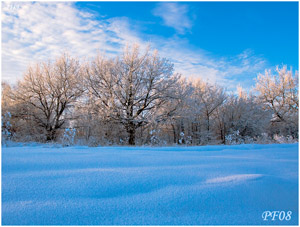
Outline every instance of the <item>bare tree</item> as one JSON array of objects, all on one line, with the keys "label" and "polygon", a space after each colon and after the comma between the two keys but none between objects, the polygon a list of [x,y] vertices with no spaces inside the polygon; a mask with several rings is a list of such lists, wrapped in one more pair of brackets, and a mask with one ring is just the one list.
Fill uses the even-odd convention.
[{"label": "bare tree", "polygon": [[183,78],[178,81],[177,85],[177,89],[173,93],[177,98],[170,101],[168,105],[165,106],[164,111],[171,113],[164,123],[165,124],[169,126],[168,128],[172,135],[173,140],[172,140],[174,144],[179,143],[183,144],[186,142],[184,138],[182,139],[180,135],[185,133],[185,123],[191,116],[192,115],[189,100],[190,102],[190,97],[193,91],[192,88],[191,83],[186,80],[186,79]]},{"label": "bare tree", "polygon": [[66,120],[64,116],[65,112],[76,100],[82,93],[83,91],[80,85],[80,66],[78,60],[71,58],[68,54],[64,54],[54,62],[36,64],[34,67],[30,67],[21,81],[19,81],[12,94],[12,98],[17,101],[22,103],[30,109],[19,113],[19,117],[24,118],[31,117],[36,122],[38,126],[44,129],[46,133],[46,140],[48,141],[55,140],[57,135],[57,130],[63,126]]},{"label": "bare tree", "polygon": [[239,96],[233,95],[228,96],[226,101],[224,105],[219,109],[215,113],[217,117],[216,125],[217,131],[221,139],[224,144],[227,142],[226,137],[230,135],[235,135],[235,143],[243,142],[243,143],[250,139],[255,139],[259,137],[266,129],[268,125],[268,121],[270,118],[270,111],[262,109],[262,104],[256,102],[255,97],[244,92],[243,93],[239,90]]},{"label": "bare tree", "polygon": [[159,57],[157,51],[151,52],[148,49],[145,53],[141,54],[138,45],[134,45],[131,49],[127,47],[120,58],[107,59],[103,56],[99,56],[85,69],[86,75],[87,87],[94,95],[98,100],[99,111],[103,114],[108,121],[115,121],[123,125],[129,135],[128,144],[135,145],[135,138],[136,130],[140,127],[149,124],[154,115],[158,121],[159,120],[169,115],[171,111],[166,112],[162,110],[169,103],[170,99],[174,99],[176,86],[179,76],[173,74],[173,65],[168,60]]},{"label": "bare tree", "polygon": [[206,131],[205,133],[207,142],[210,143],[212,135],[211,127],[212,123],[212,118],[219,107],[222,106],[226,99],[226,96],[223,88],[216,85],[211,85],[211,84],[200,81],[199,81],[193,85],[194,87],[193,98],[195,101],[195,106],[196,108],[195,113],[198,113],[198,120],[202,120],[199,118],[204,117],[205,121]]},{"label": "bare tree", "polygon": [[11,101],[11,97],[10,95],[12,90],[10,85],[8,83],[4,82],[2,82],[1,85],[2,89],[1,94],[1,99],[2,97],[1,101],[2,113],[7,111],[7,110],[11,104],[12,100]]},{"label": "bare tree", "polygon": [[298,72],[293,76],[292,70],[288,70],[286,66],[280,69],[276,68],[277,75],[272,75],[271,70],[266,70],[264,74],[259,74],[256,80],[256,89],[259,93],[259,97],[261,101],[265,103],[274,113],[277,121],[285,121],[289,120],[289,115],[298,112]]},{"label": "bare tree", "polygon": [[[266,70],[264,74],[259,74],[256,80],[256,86],[255,88],[258,93],[258,97],[261,102],[265,104],[268,109],[272,110],[273,114],[272,123],[287,128],[288,134],[290,133],[294,135],[292,136],[297,138],[298,126],[298,73],[293,74],[292,70],[287,70],[286,65],[281,68],[276,67],[276,73],[274,76],[270,70]],[[290,129],[293,128],[293,130]]]}]

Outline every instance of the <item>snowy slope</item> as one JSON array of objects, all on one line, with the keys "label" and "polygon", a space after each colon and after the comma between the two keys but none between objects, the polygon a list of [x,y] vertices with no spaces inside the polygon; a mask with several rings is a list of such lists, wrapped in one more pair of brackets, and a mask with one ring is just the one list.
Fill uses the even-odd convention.
[{"label": "snowy slope", "polygon": [[[35,146],[2,148],[2,225],[8,225],[150,225],[215,225],[219,224],[234,225],[259,225],[263,224],[270,225],[294,225],[298,223],[298,144],[280,145],[253,145],[155,148],[139,147],[109,147],[93,148],[83,147],[53,148],[45,146]],[[286,221],[263,221],[262,216],[263,211],[292,211],[292,220]]]}]

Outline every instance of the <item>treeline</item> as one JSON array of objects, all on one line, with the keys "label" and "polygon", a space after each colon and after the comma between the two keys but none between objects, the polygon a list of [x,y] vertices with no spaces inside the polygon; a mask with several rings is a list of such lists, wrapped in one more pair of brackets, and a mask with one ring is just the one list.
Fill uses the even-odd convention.
[{"label": "treeline", "polygon": [[14,87],[2,82],[2,142],[15,141],[58,142],[66,145],[79,144],[86,144],[91,146],[104,145],[163,145],[182,144],[195,145],[216,144],[263,143],[298,141],[298,74],[294,73],[285,66],[277,69],[274,75],[269,71],[259,75],[256,80],[256,87],[249,93],[244,92],[241,87],[237,89],[237,94],[230,93],[220,86],[199,80],[189,81],[174,72],[173,64],[167,59],[161,58],[156,51],[149,51],[141,52],[137,45],[126,49],[119,57],[109,58],[103,55],[98,55],[93,61],[82,63],[67,54],[63,55],[55,61],[39,63],[29,68],[22,79]]}]

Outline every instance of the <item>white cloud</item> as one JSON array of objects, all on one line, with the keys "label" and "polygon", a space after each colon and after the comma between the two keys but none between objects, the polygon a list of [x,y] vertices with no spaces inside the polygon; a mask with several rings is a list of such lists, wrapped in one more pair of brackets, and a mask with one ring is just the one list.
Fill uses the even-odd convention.
[{"label": "white cloud", "polygon": [[230,90],[234,90],[239,83],[243,88],[247,89],[251,87],[253,81],[253,77],[256,77],[257,73],[263,71],[266,67],[266,61],[261,57],[255,55],[251,50],[247,50],[236,56],[218,58],[203,50],[196,47],[190,47],[187,41],[172,38],[167,40],[160,39],[154,40],[155,48],[157,48],[162,56],[170,59],[174,64],[176,71],[189,78],[200,78],[205,81],[222,85]]},{"label": "white cloud", "polygon": [[164,25],[174,28],[178,33],[183,34],[189,29],[192,27],[192,22],[188,15],[189,10],[187,5],[186,5],[179,3],[171,3],[167,2],[169,3],[158,3],[156,8],[153,11],[153,15],[157,16],[162,18],[163,20]]},{"label": "white cloud", "polygon": [[3,2],[2,7],[2,79],[6,81],[13,82],[20,78],[29,65],[38,61],[42,61],[55,58],[64,51],[66,51],[78,57],[94,57],[97,51],[106,52],[109,54],[119,52],[121,47],[126,41],[133,42],[141,42],[138,37],[129,31],[129,25],[121,18],[116,18],[113,20],[95,20],[93,14],[82,12],[75,8],[71,2],[57,3],[35,2],[9,3]]},{"label": "white cloud", "polygon": [[[103,52],[110,56],[120,53],[126,43],[139,43],[143,48],[150,44],[152,48],[158,49],[161,56],[170,59],[174,64],[176,71],[181,73],[185,76],[199,78],[214,83],[216,82],[231,89],[235,88],[238,83],[247,88],[251,76],[255,77],[257,72],[262,71],[265,67],[265,61],[260,57],[255,56],[249,49],[239,55],[228,58],[218,58],[207,52],[201,49],[189,46],[188,41],[174,37],[167,39],[158,36],[142,34],[132,29],[130,21],[126,18],[94,19],[96,15],[78,10],[71,2],[55,3],[38,2],[34,3],[29,2],[17,3],[7,3],[3,2],[2,7],[2,79],[12,83],[21,78],[27,67],[36,62],[52,59],[60,55],[64,50],[75,56],[81,58],[87,58],[94,57],[98,51]],[[187,24],[186,26],[181,29],[188,28]]]}]

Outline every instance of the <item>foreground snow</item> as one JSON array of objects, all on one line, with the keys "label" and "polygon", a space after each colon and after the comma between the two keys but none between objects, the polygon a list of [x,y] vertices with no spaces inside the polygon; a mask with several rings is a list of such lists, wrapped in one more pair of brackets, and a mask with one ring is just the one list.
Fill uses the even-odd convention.
[{"label": "foreground snow", "polygon": [[[156,148],[139,147],[135,148],[127,147],[112,147],[92,148],[84,147],[52,148],[46,145],[42,146],[12,147],[2,149],[2,224],[7,225],[132,225],[140,224],[163,225],[205,225],[230,224],[248,225],[252,224],[283,225],[298,224],[298,144],[282,145],[254,145]],[[263,211],[292,211],[291,221],[263,221],[262,216]]]}]

